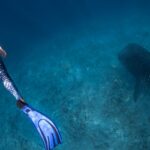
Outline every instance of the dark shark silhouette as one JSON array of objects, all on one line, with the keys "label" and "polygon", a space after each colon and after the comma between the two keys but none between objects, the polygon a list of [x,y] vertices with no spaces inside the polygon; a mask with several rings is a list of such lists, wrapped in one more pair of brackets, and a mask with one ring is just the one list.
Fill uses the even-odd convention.
[{"label": "dark shark silhouette", "polygon": [[133,43],[129,44],[119,53],[119,57],[118,55],[120,61],[126,68],[135,78],[135,82],[134,97],[134,101],[137,101],[138,97],[140,93],[141,84],[144,83],[150,83],[150,52],[145,48],[137,44]]}]

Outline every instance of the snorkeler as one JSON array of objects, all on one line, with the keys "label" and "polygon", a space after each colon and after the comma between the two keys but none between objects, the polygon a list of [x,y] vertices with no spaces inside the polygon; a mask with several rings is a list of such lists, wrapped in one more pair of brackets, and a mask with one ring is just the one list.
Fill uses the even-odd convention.
[{"label": "snorkeler", "polygon": [[[58,130],[52,121],[49,119],[44,115],[31,107],[26,103],[16,87],[13,81],[9,75],[1,57],[0,58],[0,79],[2,82],[5,88],[14,96],[17,101],[17,105],[32,121],[34,125],[38,131],[40,135],[43,140],[45,147],[46,150],[51,150],[56,146],[62,142],[61,136]],[[3,50],[1,46],[0,49],[0,57],[1,55],[4,59],[5,58],[7,54],[4,49]]]}]

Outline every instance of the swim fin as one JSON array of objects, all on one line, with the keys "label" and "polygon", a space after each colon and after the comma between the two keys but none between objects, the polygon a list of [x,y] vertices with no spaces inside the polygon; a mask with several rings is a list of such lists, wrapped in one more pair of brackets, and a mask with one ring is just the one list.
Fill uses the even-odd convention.
[{"label": "swim fin", "polygon": [[60,134],[57,128],[51,120],[49,119],[44,115],[36,110],[32,108],[27,104],[25,102],[25,104],[21,109],[31,120],[38,131],[44,143],[45,147],[46,150],[50,150],[54,149],[57,145],[62,143],[62,139]]},{"label": "swim fin", "polygon": [[23,99],[21,95],[15,85],[13,81],[9,75],[1,57],[0,58],[0,80],[3,84],[6,89],[14,96],[17,101],[17,105],[32,121],[34,125],[38,131],[41,137],[42,138],[45,145],[46,150],[51,150],[56,146],[62,142],[61,136],[58,130],[52,121],[47,117],[33,108],[30,107]]}]

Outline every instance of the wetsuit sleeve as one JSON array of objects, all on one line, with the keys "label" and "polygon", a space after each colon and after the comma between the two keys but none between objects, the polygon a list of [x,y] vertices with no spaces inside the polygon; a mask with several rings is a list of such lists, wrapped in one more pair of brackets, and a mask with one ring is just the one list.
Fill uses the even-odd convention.
[{"label": "wetsuit sleeve", "polygon": [[4,64],[1,58],[0,59],[0,79],[2,82],[4,86],[16,99],[17,100],[21,99],[22,98],[19,93],[14,83],[13,82],[13,81],[10,77]]}]

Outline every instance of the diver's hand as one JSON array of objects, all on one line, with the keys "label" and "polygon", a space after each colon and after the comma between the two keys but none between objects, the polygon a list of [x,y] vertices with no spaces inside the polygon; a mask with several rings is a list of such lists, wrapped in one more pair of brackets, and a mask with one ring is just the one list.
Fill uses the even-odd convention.
[{"label": "diver's hand", "polygon": [[7,55],[7,54],[5,50],[0,46],[0,57],[1,55],[4,59]]}]

